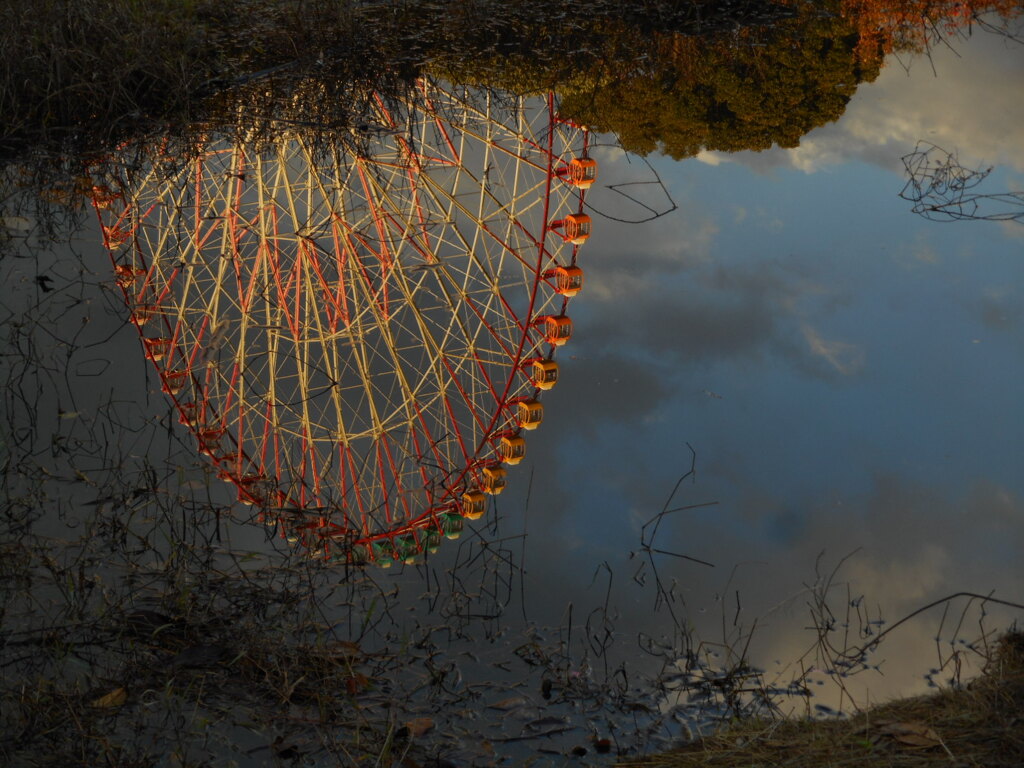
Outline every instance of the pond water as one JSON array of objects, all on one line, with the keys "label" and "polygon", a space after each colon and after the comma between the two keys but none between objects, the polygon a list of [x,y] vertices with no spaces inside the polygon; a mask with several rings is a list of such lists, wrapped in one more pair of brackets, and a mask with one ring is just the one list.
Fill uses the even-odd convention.
[{"label": "pond water", "polygon": [[[292,128],[260,151],[216,133],[203,144],[140,142],[92,170],[89,214],[48,239],[32,215],[4,214],[12,245],[0,264],[4,313],[4,663],[17,685],[31,681],[38,722],[64,723],[52,702],[75,699],[93,715],[81,733],[105,733],[107,754],[148,764],[358,764],[374,755],[438,765],[605,764],[673,746],[730,714],[774,710],[829,716],[937,685],[954,685],[981,661],[988,641],[1022,615],[1024,529],[1024,327],[1020,293],[1024,280],[1024,45],[978,26],[923,55],[891,54],[873,82],[830,86],[853,93],[839,119],[808,131],[795,147],[726,152],[725,140],[684,160],[626,152],[644,141],[553,119],[562,102],[425,80],[402,98],[363,103],[364,116],[326,149]],[[931,162],[954,150],[960,168],[993,170],[972,193],[978,205],[916,214],[904,198],[909,153],[928,149]],[[11,764],[32,765],[41,740],[25,707],[4,719]],[[597,160],[594,186],[574,185],[556,171],[575,157]],[[556,292],[555,266],[582,268],[586,279],[578,296]],[[542,317],[572,317],[571,340],[555,346]],[[558,386],[539,389],[532,364],[556,360]],[[539,429],[521,429],[520,401],[543,403]],[[569,214],[591,217],[589,240],[571,243]],[[512,440],[525,435],[528,450],[520,463],[497,462]],[[499,466],[508,472],[501,495],[478,492]],[[142,336],[169,345],[147,360]]]}]

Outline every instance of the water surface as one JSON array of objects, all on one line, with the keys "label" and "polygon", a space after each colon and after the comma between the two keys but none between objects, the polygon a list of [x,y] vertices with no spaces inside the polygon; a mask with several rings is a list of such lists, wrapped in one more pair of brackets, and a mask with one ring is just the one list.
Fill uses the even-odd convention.
[{"label": "water surface", "polygon": [[[501,495],[488,498],[488,514],[420,561],[383,570],[315,560],[254,522],[268,511],[238,502],[238,484],[219,479],[143,351],[94,220],[52,244],[31,242],[31,218],[6,217],[21,254],[4,259],[6,452],[5,547],[9,553],[46,553],[76,568],[49,571],[43,554],[34,555],[45,587],[26,592],[22,570],[7,570],[13,631],[44,625],[79,627],[145,611],[204,618],[203,631],[176,646],[155,644],[148,664],[208,673],[248,694],[241,673],[212,672],[200,655],[225,646],[228,626],[265,644],[257,629],[270,625],[284,646],[347,648],[342,685],[375,727],[396,730],[426,716],[434,726],[413,741],[456,765],[609,760],[595,750],[603,738],[624,754],[660,748],[687,737],[729,707],[749,707],[759,697],[720,688],[709,698],[697,683],[725,667],[735,688],[810,691],[815,695],[774,696],[782,708],[826,712],[947,683],[1019,610],[962,598],[901,624],[864,663],[845,668],[816,644],[823,637],[839,650],[863,645],[910,612],[953,593],[966,592],[1021,602],[1022,427],[1021,222],[928,221],[897,196],[907,179],[900,159],[924,140],[957,153],[964,167],[994,169],[983,187],[996,193],[1022,189],[1021,46],[980,32],[924,57],[890,59],[873,82],[859,84],[838,120],[801,136],[798,147],[736,152],[706,150],[687,160],[626,154],[609,134],[589,138],[601,175],[584,200],[595,234],[576,250],[586,283],[565,309],[574,322],[572,340],[556,351],[560,382],[541,395],[545,418]],[[145,728],[164,733],[181,706],[143,671],[108,660],[98,676],[84,650],[42,670],[100,694],[123,685]],[[291,736],[314,709],[315,689],[308,699],[236,699],[248,714],[280,708],[255,735],[221,729],[213,748],[180,736],[193,750],[263,759],[274,732]],[[734,668],[741,655],[765,673],[758,679]],[[254,580],[251,598],[227,576],[241,573]],[[327,753],[308,740],[299,742],[312,759]]]}]

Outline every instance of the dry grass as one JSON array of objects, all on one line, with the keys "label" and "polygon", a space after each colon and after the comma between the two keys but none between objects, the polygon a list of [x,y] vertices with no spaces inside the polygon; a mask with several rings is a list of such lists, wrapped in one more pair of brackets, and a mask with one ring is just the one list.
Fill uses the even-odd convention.
[{"label": "dry grass", "polygon": [[[646,58],[654,32],[667,29],[706,33],[709,27],[767,23],[784,10],[749,0],[710,3],[693,0],[645,0],[623,3],[613,0],[550,0],[539,5],[529,0],[467,0],[410,2],[401,0],[0,0],[0,161],[24,160],[27,152],[54,154],[102,151],[126,139],[224,118],[238,88],[256,86],[262,113],[290,104],[294,83],[314,79],[331,91],[306,120],[318,121],[328,101],[343,105],[348,94],[361,87],[384,88],[416,78],[433,61],[439,72],[468,72],[493,85],[507,81],[509,69],[529,71],[529,88],[553,86],[574,78],[581,67],[620,70]],[[254,105],[250,93],[242,99],[248,112]]]},{"label": "dry grass", "polygon": [[0,764],[15,766],[154,766],[162,755],[174,754],[179,765],[204,765],[217,758],[265,762],[309,757],[325,764],[354,765],[405,754],[411,746],[398,738],[401,725],[389,721],[384,671],[394,663],[393,654],[362,649],[363,631],[370,631],[370,616],[359,611],[350,622],[324,619],[325,604],[358,600],[359,585],[295,555],[261,568],[246,566],[246,555],[227,554],[208,539],[216,525],[208,511],[193,510],[188,525],[176,525],[174,508],[187,501],[178,497],[146,525],[126,520],[112,505],[85,521],[88,534],[78,541],[48,540],[6,523],[0,530]]},{"label": "dry grass", "polygon": [[183,110],[205,80],[211,76],[211,45],[203,26],[197,23],[198,6],[181,0],[159,0],[143,3],[127,0],[43,0],[1,0],[0,5],[0,135],[0,153],[16,153],[26,145],[53,148],[66,144],[77,146],[84,139],[115,137],[149,116]]},{"label": "dry grass", "polygon": [[984,674],[960,690],[946,690],[936,694],[891,702],[871,709],[847,720],[813,721],[809,720],[751,721],[734,724],[679,750],[619,764],[636,768],[782,768],[862,768],[946,766],[950,768],[1018,768],[1024,764],[1024,633],[1012,632],[1004,636],[989,658]]}]

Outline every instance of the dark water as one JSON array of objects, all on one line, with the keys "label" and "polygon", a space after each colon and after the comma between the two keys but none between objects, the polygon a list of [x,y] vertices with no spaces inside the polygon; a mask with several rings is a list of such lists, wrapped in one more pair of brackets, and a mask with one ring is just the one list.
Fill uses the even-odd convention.
[{"label": "dark water", "polygon": [[[959,679],[1016,616],[1021,598],[1021,258],[1021,148],[1022,48],[1001,36],[976,34],[924,58],[889,59],[879,72],[813,47],[827,29],[803,37],[809,63],[786,83],[749,81],[727,111],[707,112],[707,87],[732,88],[725,62],[697,87],[645,92],[639,71],[593,93],[582,86],[528,99],[430,77],[398,90],[365,91],[342,126],[301,125],[323,93],[304,79],[284,112],[185,136],[152,134],[81,166],[62,188],[87,193],[81,222],[43,238],[45,219],[9,205],[10,253],[4,259],[4,729],[12,764],[36,765],[84,740],[113,764],[340,764],[407,759],[417,764],[601,764],[682,742],[723,715],[778,709],[822,715]],[[958,153],[963,168],[992,168],[975,207],[951,209],[979,220],[941,224],[911,213],[902,158],[923,140]],[[996,599],[956,598],[897,627],[867,656],[857,652],[910,612],[959,591]],[[556,268],[578,266],[586,277],[578,296],[558,294]],[[573,157],[597,161],[593,187],[568,184]],[[568,213],[591,216],[589,240],[566,241]],[[558,362],[556,387],[536,388],[534,360]],[[544,404],[538,430],[520,428],[520,400]],[[572,318],[568,344],[549,340],[545,316]],[[498,461],[511,438],[524,437],[527,455],[515,465]],[[507,471],[505,491],[475,496],[500,467]],[[520,60],[492,77],[540,77]],[[446,62],[447,74],[474,77],[475,60]],[[780,45],[756,36],[733,53]]]}]

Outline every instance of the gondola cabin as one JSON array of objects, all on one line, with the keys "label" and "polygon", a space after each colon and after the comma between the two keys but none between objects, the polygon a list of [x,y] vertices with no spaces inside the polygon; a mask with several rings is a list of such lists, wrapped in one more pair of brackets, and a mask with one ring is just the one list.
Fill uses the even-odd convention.
[{"label": "gondola cabin", "polygon": [[240,502],[249,505],[262,505],[267,503],[271,493],[270,485],[268,481],[260,475],[254,474],[240,476],[236,482],[238,489],[238,498]]},{"label": "gondola cabin", "polygon": [[549,390],[553,388],[558,381],[559,371],[558,364],[552,360],[533,360],[530,366],[530,378],[535,387],[542,390]]},{"label": "gondola cabin", "polygon": [[455,540],[459,538],[463,530],[464,524],[463,519],[460,515],[451,513],[446,513],[439,516],[440,527],[446,539],[451,540]]},{"label": "gondola cabin", "polygon": [[131,231],[125,230],[115,224],[110,226],[102,226],[102,230],[104,237],[106,247],[111,248],[115,248],[127,242],[132,236]]},{"label": "gondola cabin", "polygon": [[131,315],[132,319],[137,325],[141,326],[147,323],[157,311],[157,307],[153,305],[142,304],[135,307]]},{"label": "gondola cabin", "polygon": [[198,404],[189,402],[190,403],[183,403],[179,405],[179,422],[185,426],[194,427],[198,425],[200,417],[200,410]]},{"label": "gondola cabin", "polygon": [[[218,428],[208,428],[200,431],[198,435],[199,441],[199,449],[200,453],[213,457],[220,457],[223,453],[223,438],[225,434],[225,430]],[[233,481],[235,478],[229,478]]]},{"label": "gondola cabin", "polygon": [[498,447],[498,453],[502,461],[510,465],[515,465],[521,462],[525,455],[526,447],[526,443],[525,439],[519,436],[512,436],[506,435],[501,438]]},{"label": "gondola cabin", "polygon": [[91,198],[96,208],[104,210],[110,208],[113,203],[121,198],[120,194],[113,192],[110,188],[105,185],[93,185],[91,192]]},{"label": "gondola cabin", "polygon": [[463,494],[461,506],[461,513],[464,518],[471,520],[476,520],[482,517],[486,511],[487,505],[487,496],[481,491],[468,491]]},{"label": "gondola cabin", "polygon": [[554,269],[551,276],[554,280],[556,293],[568,297],[572,297],[579,293],[583,285],[583,271],[580,267],[573,266],[563,267],[561,266]]},{"label": "gondola cabin", "polygon": [[547,342],[555,346],[561,346],[567,343],[571,337],[572,333],[572,321],[568,316],[562,315],[544,315],[537,319],[538,324],[541,328]]},{"label": "gondola cabin", "polygon": [[379,567],[384,568],[390,568],[393,564],[395,560],[395,552],[393,547],[389,542],[377,541],[373,543],[373,558]]},{"label": "gondola cabin", "polygon": [[422,550],[421,546],[413,534],[406,534],[395,539],[395,559],[409,565],[415,564]]},{"label": "gondola cabin", "polygon": [[425,535],[425,542],[424,546],[426,551],[430,554],[434,554],[438,552],[440,547],[442,535],[440,531],[435,529],[429,529]]},{"label": "gondola cabin", "polygon": [[145,352],[145,356],[154,362],[162,360],[169,352],[171,348],[171,339],[163,337],[157,338],[144,338]]},{"label": "gondola cabin", "polygon": [[343,558],[354,565],[364,565],[371,561],[371,557],[368,545],[362,544],[356,544],[349,548],[346,553],[343,549],[342,553]]},{"label": "gondola cabin", "polygon": [[516,422],[519,427],[526,430],[534,430],[542,423],[544,410],[542,403],[536,400],[530,399],[519,401],[516,405]]},{"label": "gondola cabin", "polygon": [[164,375],[163,386],[163,391],[168,394],[174,396],[181,392],[188,380],[189,374],[187,370],[178,370],[169,372]]},{"label": "gondola cabin", "polygon": [[240,457],[237,452],[229,452],[216,456],[211,456],[218,464],[218,468],[217,477],[228,482],[234,483],[237,473],[232,467],[238,464]]},{"label": "gondola cabin", "polygon": [[487,466],[482,469],[482,481],[481,490],[485,493],[491,495],[498,495],[505,489],[507,482],[507,472],[503,467],[497,466]]},{"label": "gondola cabin", "polygon": [[552,222],[551,228],[560,231],[562,238],[566,241],[576,245],[582,244],[590,237],[592,220],[590,216],[585,214],[569,214],[563,219]]},{"label": "gondola cabin", "polygon": [[146,269],[138,269],[125,265],[118,264],[114,266],[115,274],[115,281],[118,286],[126,289],[134,284],[137,279],[146,275]]},{"label": "gondola cabin", "polygon": [[588,158],[574,158],[559,171],[559,176],[567,183],[574,187],[585,190],[590,188],[597,179],[598,165],[595,160]]}]

